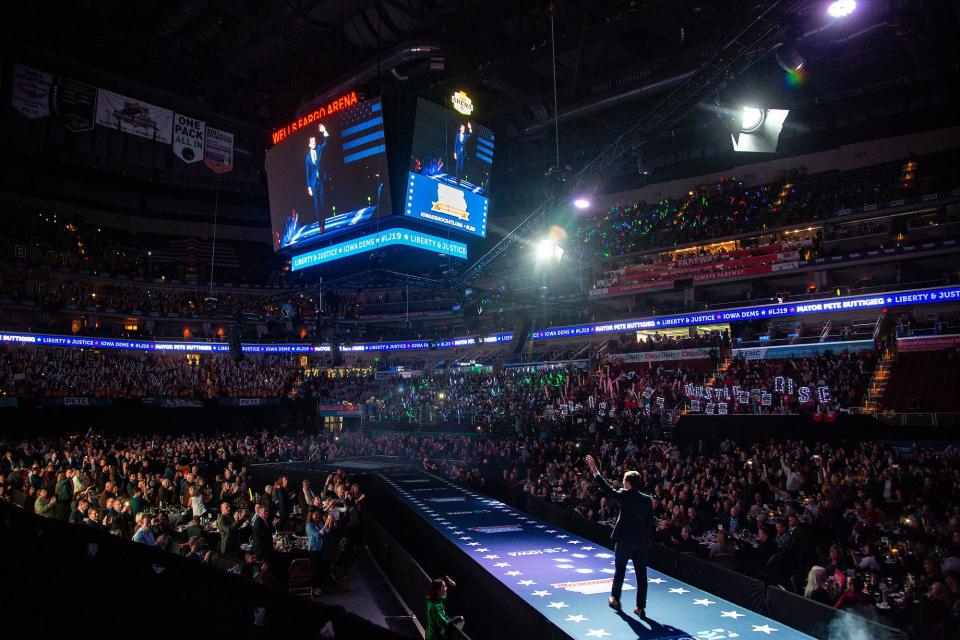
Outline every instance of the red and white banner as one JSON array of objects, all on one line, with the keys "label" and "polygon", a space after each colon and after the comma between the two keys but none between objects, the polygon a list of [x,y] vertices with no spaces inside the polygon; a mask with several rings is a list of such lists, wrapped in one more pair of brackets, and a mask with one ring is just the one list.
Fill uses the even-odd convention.
[{"label": "red and white banner", "polygon": [[201,161],[204,157],[204,141],[206,133],[206,127],[204,121],[189,117],[177,112],[174,117],[172,146],[174,154],[184,162],[189,164]]},{"label": "red and white banner", "polygon": [[96,119],[97,125],[119,130],[134,135],[170,145],[174,112],[142,101],[100,88],[98,92]]},{"label": "red and white banner", "polygon": [[221,174],[232,171],[234,162],[234,137],[232,133],[226,132],[207,125],[205,139],[204,164],[215,173]]},{"label": "red and white banner", "polygon": [[11,99],[12,106],[23,115],[31,120],[50,116],[50,96],[54,77],[48,73],[22,65],[15,65],[12,84]]},{"label": "red and white banner", "polygon": [[960,335],[936,335],[934,336],[920,336],[900,338],[897,339],[897,350],[901,352],[916,351],[924,351],[948,349],[960,347]]}]

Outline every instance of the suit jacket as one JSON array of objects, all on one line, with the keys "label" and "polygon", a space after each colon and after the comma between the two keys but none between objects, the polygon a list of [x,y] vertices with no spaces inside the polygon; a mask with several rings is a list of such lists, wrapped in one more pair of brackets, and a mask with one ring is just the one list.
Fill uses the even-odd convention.
[{"label": "suit jacket", "polygon": [[220,551],[221,555],[226,555],[234,552],[239,547],[238,542],[238,537],[236,531],[240,523],[231,515],[219,514],[217,521],[217,526],[220,537]]},{"label": "suit jacket", "polygon": [[258,560],[264,560],[270,557],[274,549],[273,544],[273,535],[272,526],[260,517],[255,517],[252,524],[251,548]]},{"label": "suit jacket", "polygon": [[464,158],[465,156],[466,147],[467,143],[472,136],[472,133],[468,131],[464,132],[462,138],[459,130],[455,133],[454,144],[454,152],[457,158]]},{"label": "suit jacket", "polygon": [[634,489],[615,489],[598,473],[596,477],[600,484],[600,490],[604,495],[617,500],[620,505],[620,514],[613,530],[611,537],[614,542],[627,546],[648,546],[654,529],[654,520],[652,500],[651,496]]},{"label": "suit jacket", "polygon": [[277,515],[279,515],[282,520],[286,520],[290,517],[291,509],[291,502],[289,493],[285,488],[281,487],[275,491],[275,496],[277,508]]},{"label": "suit jacket", "polygon": [[305,163],[306,185],[312,189],[316,189],[318,182],[320,182],[324,176],[324,169],[322,163],[322,155],[328,139],[325,135],[321,137],[322,142],[319,143],[316,148],[316,158],[314,161],[312,150],[308,150],[305,156]]}]

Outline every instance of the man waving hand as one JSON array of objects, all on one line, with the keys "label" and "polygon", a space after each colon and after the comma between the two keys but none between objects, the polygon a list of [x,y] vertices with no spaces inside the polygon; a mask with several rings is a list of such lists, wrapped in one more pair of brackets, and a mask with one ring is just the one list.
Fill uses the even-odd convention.
[{"label": "man waving hand", "polygon": [[601,492],[609,498],[616,499],[620,506],[620,514],[613,530],[611,537],[615,545],[615,570],[611,595],[608,600],[609,606],[615,609],[621,609],[620,599],[628,560],[633,560],[637,583],[637,598],[634,613],[642,618],[646,617],[645,611],[647,590],[646,563],[651,536],[654,528],[653,506],[651,497],[639,491],[640,485],[640,474],[636,471],[626,471],[623,480],[624,489],[614,489],[600,474],[595,459],[590,455],[586,455],[586,462],[590,471],[599,483]]}]

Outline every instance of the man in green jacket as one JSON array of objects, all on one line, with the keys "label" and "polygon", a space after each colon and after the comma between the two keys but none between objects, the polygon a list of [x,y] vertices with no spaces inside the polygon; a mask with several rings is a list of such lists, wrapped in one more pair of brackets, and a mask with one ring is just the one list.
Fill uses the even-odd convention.
[{"label": "man in green jacket", "polygon": [[38,492],[38,496],[34,505],[34,509],[36,514],[46,518],[55,519],[57,514],[55,510],[57,501],[56,497],[48,497],[48,492],[46,488],[41,488]]}]

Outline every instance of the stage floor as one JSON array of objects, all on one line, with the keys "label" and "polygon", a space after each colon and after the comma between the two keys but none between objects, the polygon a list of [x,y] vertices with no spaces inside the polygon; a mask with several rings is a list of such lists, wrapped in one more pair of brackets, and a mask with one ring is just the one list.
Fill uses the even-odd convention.
[{"label": "stage floor", "polygon": [[382,468],[375,472],[399,499],[545,618],[572,638],[721,640],[729,638],[777,638],[781,640],[808,640],[812,637],[649,568],[647,572],[648,591],[647,620],[641,620],[631,613],[635,605],[636,574],[630,565],[622,596],[623,612],[617,613],[606,606],[614,571],[612,550],[580,539],[504,504],[426,472],[408,468]]}]

